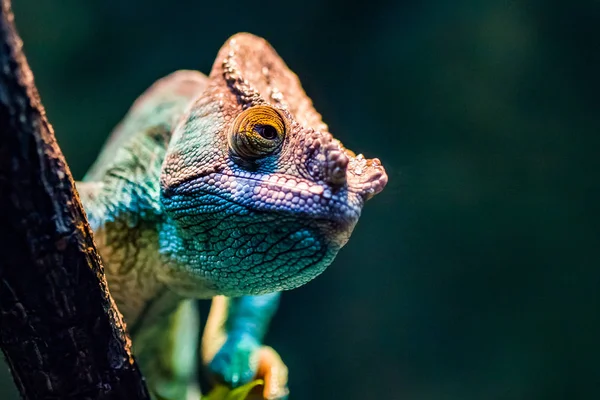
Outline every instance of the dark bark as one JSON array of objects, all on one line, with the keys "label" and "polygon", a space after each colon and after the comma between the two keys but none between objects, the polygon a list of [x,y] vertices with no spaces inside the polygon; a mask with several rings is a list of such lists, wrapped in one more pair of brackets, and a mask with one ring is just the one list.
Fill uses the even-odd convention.
[{"label": "dark bark", "polygon": [[21,49],[21,40],[15,30],[9,0],[2,0],[0,17],[0,344],[22,396],[27,399],[149,399],[143,379],[131,356],[129,340],[124,332],[122,320],[108,292],[103,271],[82,206],[74,188],[74,182],[48,122],[33,81],[33,77]]}]

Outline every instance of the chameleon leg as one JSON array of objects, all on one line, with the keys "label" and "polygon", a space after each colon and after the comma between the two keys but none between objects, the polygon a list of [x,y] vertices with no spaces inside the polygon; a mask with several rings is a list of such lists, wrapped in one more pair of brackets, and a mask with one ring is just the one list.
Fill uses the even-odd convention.
[{"label": "chameleon leg", "polygon": [[270,320],[276,310],[280,294],[274,293],[260,296],[244,296],[237,298],[229,298],[222,296],[214,297],[202,339],[202,358],[204,363],[217,378],[234,387],[244,384],[253,379],[262,379],[265,383],[262,395],[263,399],[287,399],[287,380],[288,372],[287,368],[275,350],[270,347],[262,345],[262,341]]},{"label": "chameleon leg", "polygon": [[139,336],[135,336],[133,341],[134,353],[143,373],[147,380],[149,389],[154,399],[161,400],[200,400],[200,392],[197,380],[199,315],[194,301],[186,300],[181,302],[175,313],[169,315],[164,322],[144,329],[139,332]]}]

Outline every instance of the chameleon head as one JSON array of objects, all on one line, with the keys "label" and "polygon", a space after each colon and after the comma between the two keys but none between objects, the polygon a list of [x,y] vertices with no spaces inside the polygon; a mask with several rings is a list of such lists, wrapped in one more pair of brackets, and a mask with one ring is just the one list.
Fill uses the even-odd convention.
[{"label": "chameleon head", "polygon": [[364,202],[382,190],[387,182],[385,171],[378,159],[367,159],[346,149],[330,133],[304,92],[297,77],[285,64],[266,41],[249,34],[238,34],[228,40],[221,50],[211,72],[205,93],[194,103],[175,129],[161,172],[161,200],[170,225],[178,233],[165,235],[161,245],[179,270],[172,282],[175,287],[199,278],[215,292],[230,296],[267,293],[301,286],[321,273],[333,260],[338,251],[347,241],[360,215]]}]

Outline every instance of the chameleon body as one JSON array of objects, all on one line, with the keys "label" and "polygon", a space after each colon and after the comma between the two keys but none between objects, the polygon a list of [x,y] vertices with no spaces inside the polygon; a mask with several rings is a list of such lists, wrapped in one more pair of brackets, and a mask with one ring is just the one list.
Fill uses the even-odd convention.
[{"label": "chameleon body", "polygon": [[[136,357],[156,399],[185,399],[200,395],[195,386],[199,358],[217,378],[234,387],[257,377],[265,379],[263,398],[285,398],[287,391],[287,369],[275,351],[261,344],[281,291],[299,287],[319,275],[330,264],[341,247],[347,242],[366,200],[382,190],[388,179],[378,159],[368,160],[344,148],[330,133],[301,87],[300,82],[266,41],[249,34],[236,34],[221,48],[209,77],[195,71],[178,71],[158,81],[136,101],[122,123],[118,126],[93,166],[78,187],[104,263],[110,291],[125,319]],[[198,354],[199,319],[194,298],[213,299],[202,341],[201,358]]]}]

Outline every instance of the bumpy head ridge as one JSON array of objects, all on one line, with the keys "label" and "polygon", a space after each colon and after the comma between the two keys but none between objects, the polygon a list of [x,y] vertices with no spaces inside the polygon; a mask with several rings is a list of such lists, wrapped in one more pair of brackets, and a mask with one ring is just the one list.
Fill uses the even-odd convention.
[{"label": "bumpy head ridge", "polygon": [[307,282],[325,269],[348,239],[360,215],[364,202],[382,190],[387,182],[385,171],[378,159],[368,159],[347,149],[333,137],[301,87],[299,80],[266,41],[249,34],[238,34],[231,38],[220,51],[210,75],[209,87],[179,124],[170,143],[161,178],[162,200],[165,211],[177,233],[165,238],[165,251],[189,276],[202,278],[214,287],[215,292],[229,295],[254,294],[294,288]]}]

